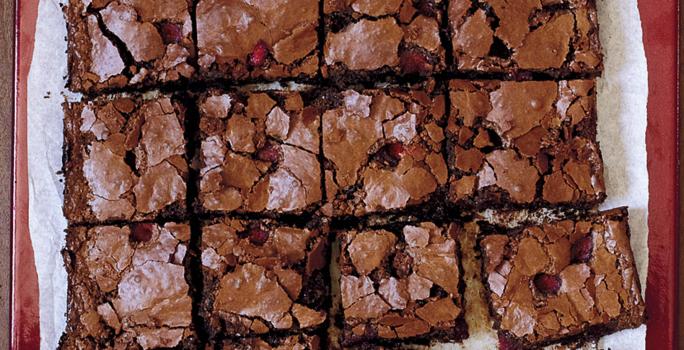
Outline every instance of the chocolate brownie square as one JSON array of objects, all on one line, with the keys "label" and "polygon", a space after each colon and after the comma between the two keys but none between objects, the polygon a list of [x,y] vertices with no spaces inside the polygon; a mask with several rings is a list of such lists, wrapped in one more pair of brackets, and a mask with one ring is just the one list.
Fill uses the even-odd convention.
[{"label": "chocolate brownie square", "polygon": [[610,211],[582,216],[577,219],[550,222],[539,226],[526,226],[515,229],[489,227],[479,244],[483,260],[483,281],[487,290],[491,313],[495,320],[495,327],[506,342],[529,348],[536,348],[560,341],[567,342],[592,339],[627,328],[636,328],[645,322],[645,305],[641,295],[640,284],[630,243],[630,236],[627,208],[621,208]]},{"label": "chocolate brownie square", "polygon": [[215,341],[230,338],[257,337],[267,341],[268,336],[319,331],[327,322],[327,311],[330,303],[329,298],[328,250],[329,242],[325,223],[313,220],[304,226],[287,225],[268,220],[253,220],[221,219],[203,224],[201,246],[201,259],[204,282],[200,313],[204,320],[207,334]]},{"label": "chocolate brownie square", "polygon": [[98,1],[70,0],[66,10],[68,33],[68,52],[69,80],[68,86],[71,90],[88,94],[124,88],[155,86],[189,80],[195,73],[194,65],[195,53],[191,15],[192,4],[190,0],[104,0]]},{"label": "chocolate brownie square", "polygon": [[343,314],[343,345],[348,346],[355,345],[386,344],[395,345],[404,342],[458,342],[469,336],[464,317],[463,285],[458,244],[455,239],[459,228],[454,224],[439,226],[429,221],[415,225],[395,225],[391,228],[355,230],[340,232],[341,250],[339,261],[341,275],[340,280]]},{"label": "chocolate brownie square", "polygon": [[447,170],[444,151],[445,96],[432,80],[409,88],[395,88],[356,90],[346,90],[330,98],[340,104],[323,112],[323,145],[326,193],[334,216],[356,215],[361,216],[370,213],[396,212],[422,205],[425,211],[437,208],[438,204],[429,200],[437,197],[447,183]]},{"label": "chocolate brownie square", "polygon": [[596,138],[596,90],[594,80],[585,80],[522,82],[500,81],[469,81],[456,80],[450,82],[451,111],[447,131],[450,175],[448,201],[460,207],[495,208],[551,206],[568,206],[590,208],[602,202],[606,196],[601,153]]},{"label": "chocolate brownie square", "polygon": [[68,301],[66,330],[60,342],[59,349],[195,349],[198,341],[192,320],[192,303],[187,251],[191,235],[189,225],[173,223],[161,225],[149,223],[140,223],[122,226],[71,227],[68,231],[63,255],[68,275]]},{"label": "chocolate brownie square", "polygon": [[64,170],[65,176],[64,213],[71,224],[87,224],[110,223],[116,221],[142,221],[160,219],[179,219],[184,217],[187,211],[186,194],[187,167],[185,133],[185,106],[170,96],[159,95],[152,98],[121,96],[65,104],[64,135]]},{"label": "chocolate brownie square", "polygon": [[277,336],[267,337],[267,339],[255,338],[231,339],[225,340],[219,348],[226,350],[320,350],[324,348],[321,344],[321,338],[316,335],[299,334],[299,335],[282,336],[280,337]]},{"label": "chocolate brownie square", "polygon": [[396,75],[426,76],[445,70],[445,50],[441,42],[440,29],[446,1],[438,0],[366,0],[324,0],[325,34],[323,76],[339,81],[370,80],[377,76]]},{"label": "chocolate brownie square", "polygon": [[249,1],[247,0],[198,0],[196,12],[198,51],[198,62],[201,78],[226,78],[230,80],[245,81],[277,80],[283,78],[312,78],[318,74],[319,54],[319,1],[314,0]]},{"label": "chocolate brownie square", "polygon": [[202,96],[199,101],[201,141],[200,162],[199,208],[201,212],[279,214],[298,214],[312,210],[322,202],[321,167],[319,158],[320,144],[320,111],[313,105],[312,98],[301,92],[272,92],[232,93],[214,90]]},{"label": "chocolate brownie square", "polygon": [[598,75],[602,72],[602,57],[595,0],[518,0],[514,1],[494,0],[451,0],[448,9],[449,25],[455,62],[453,69],[462,72],[493,73],[506,73],[516,75],[521,72],[540,73],[557,77],[565,77],[571,74]]}]

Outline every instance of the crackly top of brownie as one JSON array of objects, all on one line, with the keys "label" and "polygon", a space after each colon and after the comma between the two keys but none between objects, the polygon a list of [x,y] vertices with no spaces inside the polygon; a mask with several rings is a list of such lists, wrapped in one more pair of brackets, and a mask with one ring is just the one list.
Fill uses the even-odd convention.
[{"label": "crackly top of brownie", "polygon": [[[447,129],[450,155],[449,165],[452,171],[449,199],[455,203],[472,198],[480,191],[496,188],[505,192],[512,203],[527,204],[540,200],[554,204],[573,202],[598,202],[605,197],[602,160],[596,141],[596,105],[595,82],[590,80],[524,82],[478,81],[471,82],[456,80],[450,83],[450,92],[452,107]],[[540,180],[544,185],[539,188]]]},{"label": "crackly top of brownie", "polygon": [[225,340],[223,343],[223,349],[240,350],[321,350],[321,338],[317,335],[311,335],[301,334],[282,337],[275,336],[267,339],[255,338],[245,338],[237,340]]},{"label": "crackly top of brownie", "polygon": [[340,258],[342,303],[347,331],[345,339],[365,338],[371,333],[378,339],[405,339],[423,336],[454,327],[456,320],[463,314],[461,294],[459,290],[460,272],[456,242],[451,234],[454,227],[439,227],[432,223],[422,223],[415,226],[410,225],[404,226],[399,235],[383,229],[345,232],[341,233],[342,249]]},{"label": "crackly top of brownie", "polygon": [[460,70],[502,71],[513,68],[536,71],[559,69],[566,69],[573,72],[592,72],[601,70],[602,58],[598,34],[598,22],[594,0],[522,0],[516,1],[492,0],[450,0],[449,16],[454,54]]},{"label": "crackly top of brownie", "polygon": [[249,75],[248,69],[266,71],[265,75],[274,77],[286,75],[286,66],[295,65],[301,66],[298,71],[293,71],[290,75],[296,76],[300,72],[310,75],[316,72],[318,61],[316,53],[318,42],[319,6],[317,0],[252,1],[240,0],[199,0],[197,7],[197,28],[199,55],[198,62],[202,70],[209,70],[214,64],[231,66],[233,78],[244,78]]},{"label": "crackly top of brownie", "polygon": [[211,293],[211,297],[205,302],[213,318],[226,318],[240,334],[264,334],[272,329],[279,330],[315,328],[321,326],[326,319],[324,290],[316,290],[325,287],[321,271],[327,266],[327,250],[328,242],[321,227],[308,229],[277,225],[270,221],[248,221],[227,219],[203,228],[201,257],[206,279],[210,280],[211,287],[205,287],[205,293]]},{"label": "crackly top of brownie", "polygon": [[484,260],[485,283],[490,291],[491,309],[498,319],[501,329],[528,344],[548,342],[579,334],[591,326],[603,324],[616,324],[616,329],[636,327],[643,323],[645,308],[631,246],[626,209],[619,209],[577,221],[567,220],[526,228],[516,234],[496,234],[485,236],[480,244]]},{"label": "crackly top of brownie", "polygon": [[78,72],[72,71],[72,82],[79,91],[90,92],[104,88],[125,86],[127,82],[134,85],[149,79],[163,82],[179,80],[181,77],[190,78],[195,70],[188,61],[194,54],[194,44],[192,38],[192,23],[190,15],[190,3],[186,0],[70,0],[69,8],[71,25],[74,29],[70,35],[72,50],[79,51],[79,57],[74,57]]},{"label": "crackly top of brownie", "polygon": [[305,103],[300,92],[255,92],[244,96],[215,91],[206,95],[200,102],[200,128],[202,133],[200,198],[204,209],[212,211],[235,211],[256,212],[271,211],[280,213],[302,211],[322,200],[320,165],[318,158],[320,140],[319,139],[320,113],[316,107]]},{"label": "crackly top of brownie", "polygon": [[[323,152],[328,163],[326,167],[326,189],[330,199],[345,197],[350,190],[355,194],[351,201],[339,201],[338,209],[353,214],[400,209],[408,205],[423,202],[447,181],[447,167],[441,151],[444,137],[445,100],[443,95],[432,95],[432,89],[422,90],[387,89],[383,90],[343,91],[340,96],[341,105],[323,112]],[[347,210],[343,205],[352,205]]]},{"label": "crackly top of brownie", "polygon": [[[440,40],[439,27],[443,13],[442,1],[426,0],[415,1],[407,0],[325,0],[324,5],[326,20],[325,64],[329,65],[340,64],[348,69],[358,71],[372,71],[387,67],[400,70],[406,74],[427,74],[444,68],[444,50]],[[373,49],[368,51],[368,45],[372,45]]]},{"label": "crackly top of brownie", "polygon": [[183,106],[164,96],[148,100],[131,97],[118,97],[114,99],[104,99],[68,105],[72,114],[66,121],[68,147],[72,147],[69,163],[79,159],[83,163],[67,166],[66,206],[69,219],[76,221],[90,220],[82,209],[87,206],[98,221],[151,218],[158,212],[173,204],[185,207],[187,163],[185,159],[185,140],[183,126],[185,115]]},{"label": "crackly top of brownie", "polygon": [[111,342],[121,348],[173,348],[191,336],[192,306],[184,263],[188,243],[190,239],[189,225],[169,223],[162,226],[145,223],[122,227],[104,226],[72,229],[67,236],[66,261],[70,284],[69,320],[66,339],[79,338],[75,343],[93,338],[96,342]]}]

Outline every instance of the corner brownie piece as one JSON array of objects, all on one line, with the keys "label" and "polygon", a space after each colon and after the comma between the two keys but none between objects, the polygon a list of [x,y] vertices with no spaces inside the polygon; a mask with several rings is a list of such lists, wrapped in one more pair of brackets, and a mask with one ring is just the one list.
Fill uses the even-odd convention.
[{"label": "corner brownie piece", "polygon": [[395,88],[358,90],[347,90],[329,98],[333,101],[339,101],[339,106],[326,110],[323,115],[323,147],[327,201],[332,204],[333,216],[360,215],[371,213],[394,212],[426,204],[425,210],[433,210],[437,204],[429,202],[446,186],[448,174],[444,155],[445,97],[440,89],[436,88],[433,80],[410,88]]},{"label": "corner brownie piece", "polygon": [[60,342],[59,349],[155,349],[159,348],[186,349],[196,348],[197,340],[192,321],[192,304],[187,252],[190,239],[190,227],[186,224],[167,223],[163,225],[144,223],[124,226],[71,227],[68,231],[63,255],[68,275],[68,301],[66,330]]},{"label": "corner brownie piece", "polygon": [[419,75],[424,76],[443,71],[445,67],[445,51],[440,39],[440,26],[444,13],[445,1],[437,0],[370,0],[366,1],[354,0],[324,0],[325,34],[323,76],[339,81],[371,80],[374,76],[389,75]]},{"label": "corner brownie piece", "polygon": [[219,349],[232,350],[318,350],[322,349],[320,336],[314,335],[299,334],[301,335],[281,336],[272,336],[267,339],[255,338],[231,339],[224,341]]},{"label": "corner brownie piece", "polygon": [[448,200],[459,207],[495,208],[551,206],[567,206],[590,208],[602,202],[606,197],[601,153],[596,138],[596,90],[594,80],[585,80],[524,82],[496,81],[469,81],[455,80],[450,82],[451,112],[447,129],[450,176]]},{"label": "corner brownie piece", "polygon": [[201,77],[206,78],[226,78],[239,81],[250,80],[276,80],[280,78],[313,78],[318,72],[319,39],[318,35],[319,19],[319,2],[314,0],[249,1],[245,0],[198,0],[196,11],[198,50],[198,61]]},{"label": "corner brownie piece", "polygon": [[123,88],[157,86],[161,84],[187,80],[194,75],[195,69],[192,64],[195,57],[195,49],[192,35],[191,0],[106,0],[100,1],[70,0],[66,11],[68,34],[69,89],[84,93],[95,93]]},{"label": "corner brownie piece", "polygon": [[214,90],[202,96],[199,103],[201,140],[199,205],[202,212],[281,214],[297,214],[311,210],[322,202],[321,167],[318,157],[320,144],[320,113],[306,94],[298,92],[274,92],[228,93]]},{"label": "corner brownie piece", "polygon": [[219,341],[226,338],[265,337],[275,334],[288,334],[320,330],[326,323],[329,304],[328,272],[329,246],[326,224],[318,221],[310,221],[305,228],[282,224],[267,220],[252,220],[223,219],[210,223],[205,223],[202,230],[201,255],[204,284],[200,313],[205,321],[206,331],[211,338]]},{"label": "corner brownie piece", "polygon": [[340,232],[341,250],[339,261],[341,275],[340,280],[343,314],[343,345],[365,345],[383,343],[392,345],[403,342],[454,342],[467,338],[468,332],[464,317],[463,287],[458,244],[454,238],[458,233],[457,225],[439,226],[429,222],[414,225],[398,225],[394,228],[373,230],[369,229]]},{"label": "corner brownie piece", "polygon": [[507,341],[529,348],[535,348],[561,341],[588,340],[627,328],[635,328],[645,322],[645,307],[630,242],[627,208],[620,208],[572,220],[557,221],[538,226],[528,226],[512,230],[501,228],[490,228],[488,235],[481,239],[480,248],[483,258],[483,279],[488,292],[491,313],[496,320],[495,327]]},{"label": "corner brownie piece", "polygon": [[463,72],[498,73],[511,73],[515,75],[520,71],[542,73],[558,77],[576,73],[599,75],[603,68],[595,0],[519,0],[515,1],[493,0],[451,0],[448,11],[453,53],[456,65],[453,69]]},{"label": "corner brownie piece", "polygon": [[93,224],[117,221],[143,221],[163,218],[174,219],[183,218],[187,212],[186,193],[186,182],[188,173],[186,157],[186,145],[184,133],[185,113],[184,105],[171,97],[159,95],[149,99],[133,96],[122,96],[65,104],[64,137],[64,168],[65,176],[64,213],[71,224]]}]

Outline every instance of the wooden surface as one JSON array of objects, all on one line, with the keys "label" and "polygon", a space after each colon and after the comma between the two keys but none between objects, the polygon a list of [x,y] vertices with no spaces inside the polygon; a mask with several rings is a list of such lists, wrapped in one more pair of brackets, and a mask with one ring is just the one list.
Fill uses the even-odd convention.
[{"label": "wooden surface", "polygon": [[14,1],[8,0],[0,0],[0,236],[0,349],[9,349],[9,329],[8,325],[10,304],[9,294],[10,286],[11,238],[12,166],[13,162],[12,151],[13,137],[14,61]]}]

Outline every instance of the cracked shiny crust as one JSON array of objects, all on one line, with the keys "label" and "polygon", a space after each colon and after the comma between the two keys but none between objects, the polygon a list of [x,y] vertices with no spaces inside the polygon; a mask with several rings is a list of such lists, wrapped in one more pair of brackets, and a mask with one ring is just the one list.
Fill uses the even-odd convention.
[{"label": "cracked shiny crust", "polygon": [[324,0],[326,35],[324,49],[324,60],[323,75],[346,80],[348,76],[365,77],[369,75],[391,73],[428,75],[442,71],[445,67],[445,52],[440,39],[440,27],[444,6],[442,1],[420,1],[425,4],[421,7],[410,0]]},{"label": "cracked shiny crust", "polygon": [[455,226],[443,227],[427,222],[422,224],[402,226],[398,234],[384,229],[342,232],[340,236],[341,244],[340,268],[341,272],[340,283],[344,321],[343,343],[347,345],[388,341],[406,341],[433,340],[445,342],[459,341],[467,336],[467,327],[463,319],[464,307],[462,298],[461,273],[457,243],[453,236],[457,234]]},{"label": "cracked shiny crust", "polygon": [[526,82],[478,81],[473,82],[456,80],[449,83],[452,108],[447,128],[450,176],[448,200],[459,206],[526,207],[544,205],[572,205],[582,207],[592,207],[606,199],[602,157],[596,139],[596,98],[594,81],[585,80]]},{"label": "cracked shiny crust", "polygon": [[518,70],[549,73],[556,75],[566,75],[570,73],[585,73],[597,75],[603,70],[601,50],[598,34],[598,24],[595,0],[521,0],[510,4],[503,0],[452,0],[448,9],[453,52],[457,65],[456,69],[460,71],[476,71],[490,73],[509,73]]},{"label": "cracked shiny crust", "polygon": [[[571,340],[575,337],[596,337],[628,328],[635,328],[645,322],[645,308],[629,238],[628,215],[625,207],[577,221],[566,220],[535,227],[527,227],[517,234],[502,229],[492,232],[480,241],[480,249],[483,255],[483,280],[489,291],[490,309],[496,320],[496,327],[507,336],[527,346],[539,346],[563,340]],[[558,276],[560,281],[560,288],[557,294],[544,294],[534,285],[534,276],[541,273]],[[580,261],[573,257],[573,245],[587,236],[591,242],[590,256]]]},{"label": "cracked shiny crust", "polygon": [[200,189],[199,198],[203,211],[212,212],[270,213],[274,214],[299,213],[310,210],[322,201],[322,194],[319,155],[319,140],[320,114],[317,108],[304,103],[302,96],[299,92],[257,92],[242,96],[236,94],[213,91],[204,96],[200,102],[200,127],[202,135],[200,161]]},{"label": "cracked shiny crust", "polygon": [[69,279],[67,321],[67,329],[60,343],[60,349],[98,349],[107,348],[144,349],[163,348],[192,349],[196,338],[192,324],[192,303],[189,286],[186,280],[185,256],[190,238],[190,226],[183,224],[169,223],[163,226],[152,224],[143,224],[151,235],[146,243],[131,239],[133,227],[99,226],[92,228],[73,228],[68,230],[66,248],[63,253]]},{"label": "cracked shiny crust", "polygon": [[[236,80],[257,79],[275,80],[279,78],[312,77],[316,75],[318,68],[318,43],[319,5],[317,0],[251,1],[243,0],[199,0],[197,6],[198,63],[203,77],[225,77]],[[268,53],[264,60],[255,67],[251,59],[254,49],[260,44],[265,44]]]},{"label": "cracked shiny crust", "polygon": [[147,87],[191,78],[195,71],[190,62],[195,57],[190,12],[190,2],[186,0],[70,0],[67,8],[69,79],[69,88],[74,91],[86,93],[94,93],[116,89],[143,86]]},{"label": "cracked shiny crust", "polygon": [[[202,316],[206,321],[207,331],[212,338],[262,335],[276,331],[285,332],[318,329],[325,325],[329,303],[327,275],[328,243],[324,226],[312,222],[311,228],[298,228],[278,225],[271,221],[250,221],[225,219],[202,227],[201,262],[205,280],[201,311]],[[261,239],[254,241],[254,231],[259,232]]]},{"label": "cracked shiny crust", "polygon": [[168,97],[161,96],[149,100],[133,97],[117,97],[113,99],[99,99],[87,102],[65,104],[65,160],[64,167],[66,182],[65,189],[64,212],[71,224],[92,224],[126,220],[139,221],[161,218],[182,218],[186,213],[186,182],[188,170],[185,155],[185,145],[184,129],[185,107]]},{"label": "cracked shiny crust", "polygon": [[[434,92],[433,82],[429,82],[427,87],[416,86],[410,90],[391,89],[381,90],[344,91],[338,96],[341,106],[326,110],[323,115],[323,149],[325,161],[325,181],[328,203],[332,204],[334,216],[353,215],[359,216],[369,213],[398,211],[427,202],[447,183],[447,169],[443,154],[445,109],[444,96]],[[393,145],[399,149],[400,153],[394,156],[385,154]]]}]

